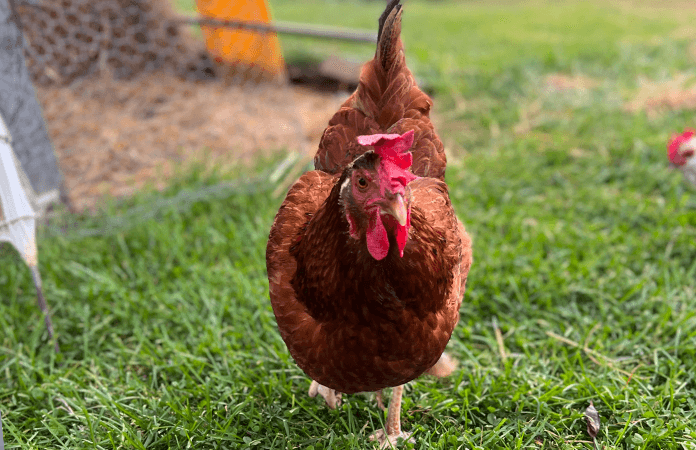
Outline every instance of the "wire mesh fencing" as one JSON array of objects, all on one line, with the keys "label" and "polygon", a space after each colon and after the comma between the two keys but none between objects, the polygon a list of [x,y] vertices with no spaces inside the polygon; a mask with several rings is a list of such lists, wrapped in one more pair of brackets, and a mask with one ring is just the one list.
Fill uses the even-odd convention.
[{"label": "wire mesh fencing", "polygon": [[27,64],[36,84],[65,84],[98,72],[111,75],[119,79],[129,78],[151,70],[166,69],[182,77],[203,79],[215,77],[214,66],[203,47],[193,40],[172,20],[174,14],[167,0],[12,0],[23,26]]},{"label": "wire mesh fencing", "polygon": [[[76,210],[95,208],[105,194],[117,197],[130,194],[147,184],[163,185],[181,163],[191,159],[209,164],[226,164],[254,158],[260,149],[288,151],[307,155],[318,137],[308,131],[305,118],[315,107],[298,104],[298,93],[289,85],[278,37],[270,23],[270,17],[264,1],[197,0],[200,17],[178,15],[168,0],[10,0],[19,16],[23,31],[26,63],[35,86],[64,178],[66,198]],[[213,21],[198,28],[191,27],[191,21]],[[244,23],[258,24],[248,29]],[[231,23],[218,27],[219,21]]]}]

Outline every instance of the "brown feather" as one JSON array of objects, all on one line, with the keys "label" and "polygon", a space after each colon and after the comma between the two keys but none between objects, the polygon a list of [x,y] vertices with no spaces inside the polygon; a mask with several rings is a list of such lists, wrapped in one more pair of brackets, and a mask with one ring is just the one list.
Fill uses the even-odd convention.
[{"label": "brown feather", "polygon": [[442,353],[458,320],[458,312],[471,259],[470,241],[453,212],[444,182],[428,178],[420,178],[410,184],[412,200],[410,236],[402,259],[392,241],[390,253],[383,261],[375,261],[367,251],[365,241],[348,237],[348,225],[339,201],[340,179],[319,171],[313,171],[302,176],[290,190],[277,215],[267,247],[267,264],[272,304],[281,335],[298,365],[313,379],[323,385],[345,393],[376,390],[405,383],[415,378],[434,365]]},{"label": "brown feather", "polygon": [[339,173],[351,162],[370,149],[359,144],[356,138],[360,135],[378,134],[380,129],[376,122],[355,109],[342,107],[332,118],[321,139],[318,151],[314,159],[315,168],[333,174]]},{"label": "brown feather", "polygon": [[416,175],[444,180],[446,161],[444,146],[435,132],[429,117],[432,101],[429,96],[419,89],[413,76],[406,64],[403,45],[400,38],[402,6],[393,0],[380,19],[379,41],[374,59],[366,63],[362,69],[358,88],[344,103],[342,107],[332,118],[320,141],[318,150],[314,159],[315,168],[336,175],[357,157],[370,149],[355,143],[355,137],[362,134],[393,133],[403,133],[411,129],[417,132],[412,150],[415,162],[411,170]]}]

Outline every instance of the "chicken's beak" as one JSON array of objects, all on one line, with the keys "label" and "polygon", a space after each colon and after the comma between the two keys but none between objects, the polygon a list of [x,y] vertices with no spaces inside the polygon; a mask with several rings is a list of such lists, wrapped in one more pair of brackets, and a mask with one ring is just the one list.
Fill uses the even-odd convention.
[{"label": "chicken's beak", "polygon": [[407,213],[406,206],[403,195],[398,192],[393,198],[389,199],[384,199],[380,204],[382,214],[388,214],[395,218],[400,225],[404,227],[407,223]]}]

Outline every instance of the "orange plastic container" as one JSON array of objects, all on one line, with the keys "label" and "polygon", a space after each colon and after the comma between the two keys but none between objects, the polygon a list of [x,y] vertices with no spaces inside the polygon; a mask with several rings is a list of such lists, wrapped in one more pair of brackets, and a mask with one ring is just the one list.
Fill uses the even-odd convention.
[{"label": "orange plastic container", "polygon": [[[233,66],[241,64],[250,68],[257,68],[271,75],[281,75],[284,71],[284,64],[278,38],[275,33],[263,33],[255,31],[238,30],[227,28],[203,26],[202,30],[204,34],[207,49],[217,62]],[[270,23],[270,15],[265,0],[196,0],[198,10],[201,16],[224,20],[244,21]]]}]

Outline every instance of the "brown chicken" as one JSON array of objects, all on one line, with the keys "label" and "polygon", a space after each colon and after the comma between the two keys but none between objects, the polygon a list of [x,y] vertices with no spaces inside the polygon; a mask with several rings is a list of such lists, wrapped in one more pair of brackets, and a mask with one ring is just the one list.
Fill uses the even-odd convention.
[{"label": "brown chicken", "polygon": [[471,241],[452,209],[444,179],[446,161],[443,147],[428,117],[432,100],[418,88],[406,65],[400,35],[402,10],[398,0],[393,0],[380,18],[376,57],[364,65],[358,89],[332,118],[321,140],[315,160],[315,170],[304,174],[290,189],[275,218],[266,252],[271,301],[280,333],[296,363],[313,380],[309,395],[322,394],[331,408],[339,404],[340,394],[394,388],[385,428],[372,435],[384,445],[393,445],[399,437],[408,439],[410,433],[402,433],[400,425],[401,386],[426,372],[442,377],[454,370],[454,362],[443,352],[457,322],[467,276],[472,260]]}]

